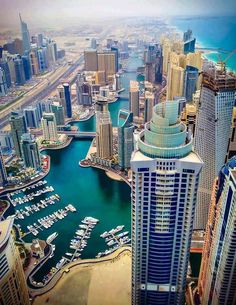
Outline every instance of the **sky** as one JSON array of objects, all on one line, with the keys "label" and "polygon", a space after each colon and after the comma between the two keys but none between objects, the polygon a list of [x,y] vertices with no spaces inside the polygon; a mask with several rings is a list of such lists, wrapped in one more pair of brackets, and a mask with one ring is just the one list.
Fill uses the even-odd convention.
[{"label": "sky", "polygon": [[16,25],[19,21],[17,13],[21,12],[23,19],[32,25],[33,24],[46,23],[50,22],[55,24],[59,24],[63,22],[74,21],[78,23],[81,21],[86,21],[121,17],[136,16],[151,16],[190,15],[229,15],[236,14],[236,0],[0,0],[0,26]]}]

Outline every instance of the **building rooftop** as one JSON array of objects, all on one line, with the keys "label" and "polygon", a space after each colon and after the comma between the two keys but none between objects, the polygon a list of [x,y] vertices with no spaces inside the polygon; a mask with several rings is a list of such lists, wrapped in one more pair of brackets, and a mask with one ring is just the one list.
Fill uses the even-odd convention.
[{"label": "building rooftop", "polygon": [[145,129],[139,134],[138,145],[139,150],[144,154],[152,158],[182,158],[189,154],[192,150],[192,143],[193,139],[187,132],[186,125],[181,122],[179,116],[180,109],[179,108],[179,100],[175,100],[173,101],[168,101],[161,103],[157,104],[153,109],[153,114],[152,118],[150,122],[145,124]]},{"label": "building rooftop", "polygon": [[13,226],[14,219],[15,218],[11,216],[5,220],[0,222],[0,250],[8,240]]}]

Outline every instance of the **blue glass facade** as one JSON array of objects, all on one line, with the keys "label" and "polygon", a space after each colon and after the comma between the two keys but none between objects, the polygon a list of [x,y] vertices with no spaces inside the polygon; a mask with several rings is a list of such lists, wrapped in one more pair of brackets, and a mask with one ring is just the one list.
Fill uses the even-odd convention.
[{"label": "blue glass facade", "polygon": [[72,117],[72,110],[71,101],[70,88],[69,84],[63,84],[64,90],[64,96],[65,100],[66,112],[67,117],[70,118]]},{"label": "blue glass facade", "polygon": [[192,97],[195,92],[197,88],[198,74],[198,69],[194,67],[190,66],[187,65],[185,71],[184,88],[184,95],[186,99],[187,103],[188,101],[192,101]]}]

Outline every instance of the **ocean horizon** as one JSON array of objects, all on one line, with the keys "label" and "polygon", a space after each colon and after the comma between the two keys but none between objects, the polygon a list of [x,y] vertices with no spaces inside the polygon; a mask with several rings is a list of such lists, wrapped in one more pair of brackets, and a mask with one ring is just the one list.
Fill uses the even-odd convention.
[{"label": "ocean horizon", "polygon": [[[167,19],[167,23],[176,29],[177,32],[182,33],[190,28],[193,32],[193,35],[196,39],[196,45],[205,48],[215,48],[216,51],[212,51],[204,54],[204,57],[214,62],[216,62],[220,59],[219,55],[224,60],[230,53],[232,51],[236,49],[236,16],[175,16]],[[229,70],[236,72],[236,54],[233,54],[227,62],[226,65]],[[225,50],[222,52],[217,50],[218,49]]]}]

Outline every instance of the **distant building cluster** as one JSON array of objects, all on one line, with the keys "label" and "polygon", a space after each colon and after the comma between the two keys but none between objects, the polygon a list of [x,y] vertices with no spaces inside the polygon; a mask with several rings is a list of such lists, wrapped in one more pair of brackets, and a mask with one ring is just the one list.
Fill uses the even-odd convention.
[{"label": "distant building cluster", "polygon": [[21,86],[25,84],[32,76],[36,76],[44,73],[59,59],[63,58],[65,54],[64,50],[59,50],[55,41],[50,38],[46,37],[42,34],[35,35],[31,37],[30,36],[27,24],[20,17],[21,31],[22,39],[17,38],[13,41],[7,43],[0,48],[0,96],[5,96],[7,93],[9,88],[14,85]]}]

